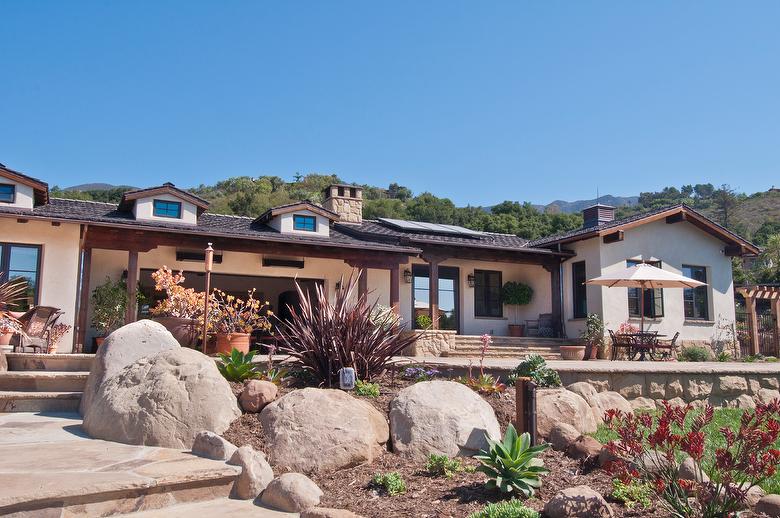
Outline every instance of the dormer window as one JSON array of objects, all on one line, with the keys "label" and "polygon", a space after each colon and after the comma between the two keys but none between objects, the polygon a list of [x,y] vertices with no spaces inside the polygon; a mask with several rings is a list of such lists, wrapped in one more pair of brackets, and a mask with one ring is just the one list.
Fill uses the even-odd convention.
[{"label": "dormer window", "polygon": [[14,203],[16,196],[16,186],[12,184],[0,184],[0,202],[7,203]]},{"label": "dormer window", "polygon": [[316,232],[316,217],[312,216],[295,214],[293,221],[293,226],[294,230],[301,231]]},{"label": "dormer window", "polygon": [[169,201],[167,200],[153,199],[153,215],[157,217],[163,217],[168,218],[181,219],[182,215],[182,206],[181,202]]}]

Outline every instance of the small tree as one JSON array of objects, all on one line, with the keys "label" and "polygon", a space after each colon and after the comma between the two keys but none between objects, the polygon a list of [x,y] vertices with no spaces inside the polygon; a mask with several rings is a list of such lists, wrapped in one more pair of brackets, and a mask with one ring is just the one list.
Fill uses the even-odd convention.
[{"label": "small tree", "polygon": [[516,324],[519,313],[518,306],[530,304],[533,296],[533,289],[528,285],[521,282],[508,281],[503,285],[502,292],[502,300],[505,305],[515,306],[515,316],[514,321]]},{"label": "small tree", "polygon": [[91,298],[93,310],[92,319],[92,326],[103,336],[107,335],[122,325],[124,321],[128,300],[126,284],[120,280],[113,281],[108,276],[105,283],[97,287],[93,290]]},{"label": "small tree", "polygon": [[603,321],[598,314],[593,313],[586,316],[585,328],[580,336],[586,343],[588,347],[586,353],[586,358],[591,358],[592,354],[593,348],[599,349],[603,347],[605,343],[604,338],[604,332],[605,330]]}]

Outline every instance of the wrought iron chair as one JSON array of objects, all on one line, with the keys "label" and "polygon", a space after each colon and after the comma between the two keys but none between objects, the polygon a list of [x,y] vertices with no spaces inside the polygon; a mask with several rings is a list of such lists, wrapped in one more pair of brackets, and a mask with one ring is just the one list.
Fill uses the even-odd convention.
[{"label": "wrought iron chair", "polygon": [[680,333],[676,332],[673,337],[669,340],[657,340],[656,344],[655,344],[653,353],[660,352],[663,358],[672,358],[676,357],[677,349],[676,342],[679,337]]},{"label": "wrought iron chair", "polygon": [[626,356],[631,358],[634,347],[634,342],[631,336],[627,335],[619,334],[614,333],[612,330],[608,330],[611,341],[611,360],[613,361],[617,359],[620,350],[626,350]]},{"label": "wrought iron chair", "polygon": [[30,348],[35,352],[48,352],[50,341],[51,329],[63,313],[60,308],[45,306],[35,306],[18,318],[23,327],[24,334],[18,334],[13,337],[11,343],[14,352],[25,352],[25,348]]}]

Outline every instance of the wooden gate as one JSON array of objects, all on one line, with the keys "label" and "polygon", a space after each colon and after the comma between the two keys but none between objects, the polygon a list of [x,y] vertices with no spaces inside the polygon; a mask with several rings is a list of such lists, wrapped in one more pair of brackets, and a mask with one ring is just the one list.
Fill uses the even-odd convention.
[{"label": "wooden gate", "polygon": [[[761,313],[756,315],[757,333],[752,333],[752,320],[748,312],[736,312],[736,326],[737,338],[739,342],[742,356],[749,356],[757,349],[759,353],[764,356],[780,356],[776,319],[774,315],[770,313]],[[756,336],[758,341],[758,347],[754,348],[751,339],[752,336]]]}]

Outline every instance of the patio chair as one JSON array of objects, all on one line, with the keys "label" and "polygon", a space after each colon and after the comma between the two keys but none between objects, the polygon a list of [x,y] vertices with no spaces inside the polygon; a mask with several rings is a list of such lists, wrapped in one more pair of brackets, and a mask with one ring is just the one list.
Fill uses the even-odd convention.
[{"label": "patio chair", "polygon": [[553,320],[552,313],[543,313],[545,314],[540,314],[538,319],[530,320],[526,320],[526,335],[529,336],[552,337],[554,332],[553,325]]},{"label": "patio chair", "polygon": [[48,352],[50,341],[50,337],[51,329],[63,313],[60,308],[45,306],[35,306],[18,318],[23,327],[24,334],[18,334],[13,337],[11,341],[14,352],[25,352],[25,348],[30,348],[35,352]]},{"label": "patio chair", "polygon": [[677,348],[676,346],[676,342],[679,337],[680,333],[676,332],[673,337],[669,340],[657,340],[653,352],[660,352],[663,358],[672,358],[676,357]]},{"label": "patio chair", "polygon": [[612,345],[611,360],[613,361],[617,359],[620,349],[625,350],[629,359],[632,355],[634,342],[632,337],[627,335],[619,334],[614,333],[612,330],[608,330]]}]

